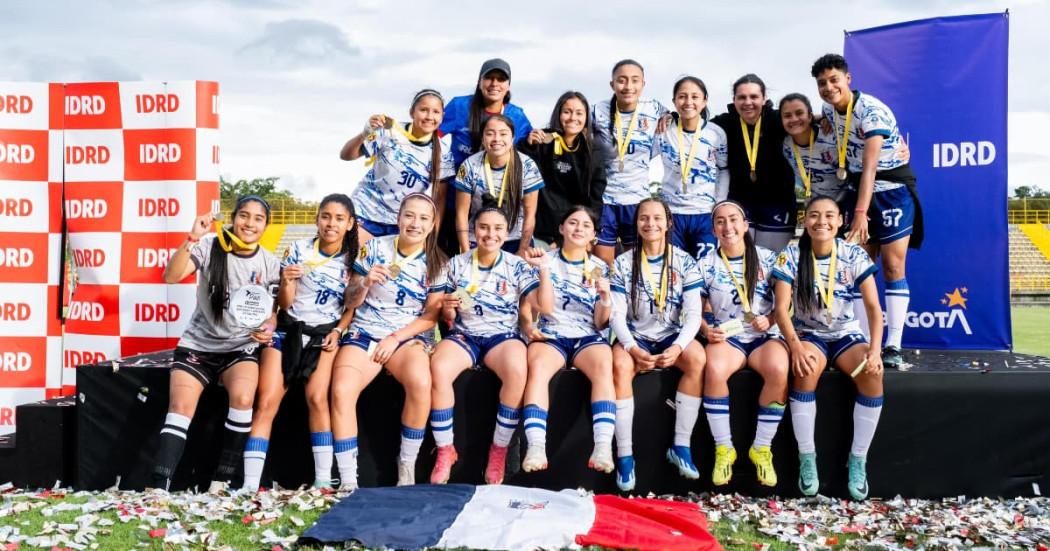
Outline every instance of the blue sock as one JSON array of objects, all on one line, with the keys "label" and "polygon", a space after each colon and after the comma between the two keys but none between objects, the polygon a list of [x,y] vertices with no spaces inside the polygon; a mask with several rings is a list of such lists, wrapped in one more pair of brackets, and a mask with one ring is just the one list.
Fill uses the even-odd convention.
[{"label": "blue sock", "polygon": [[524,429],[529,446],[536,445],[545,446],[546,440],[547,421],[548,411],[534,404],[525,405],[524,412]]},{"label": "blue sock", "polygon": [[453,444],[454,436],[453,426],[454,408],[439,409],[431,410],[429,420],[436,444],[439,448]]},{"label": "blue sock", "polygon": [[593,439],[595,443],[611,443],[613,438],[615,426],[616,412],[616,405],[614,401],[608,400],[596,401],[591,403]]},{"label": "blue sock", "polygon": [[500,403],[497,414],[496,425],[493,439],[493,443],[498,446],[504,447],[508,446],[511,438],[518,425],[521,415],[521,409],[510,407]]}]

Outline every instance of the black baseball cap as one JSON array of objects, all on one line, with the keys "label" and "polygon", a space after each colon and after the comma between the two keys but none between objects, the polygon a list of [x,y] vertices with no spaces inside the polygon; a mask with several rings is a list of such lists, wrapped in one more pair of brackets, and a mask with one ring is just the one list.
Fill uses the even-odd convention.
[{"label": "black baseball cap", "polygon": [[509,64],[504,60],[500,58],[486,60],[482,65],[479,74],[479,79],[483,78],[487,74],[495,70],[498,70],[506,74],[507,78],[511,79],[511,70]]}]

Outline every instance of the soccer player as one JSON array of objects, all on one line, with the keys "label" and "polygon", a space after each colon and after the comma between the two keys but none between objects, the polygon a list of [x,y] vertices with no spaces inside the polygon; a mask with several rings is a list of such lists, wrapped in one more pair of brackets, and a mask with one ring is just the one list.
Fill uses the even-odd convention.
[{"label": "soccer player", "polygon": [[632,382],[637,374],[660,368],[677,367],[682,373],[675,400],[676,416],[673,445],[667,452],[667,458],[685,478],[696,479],[700,476],[691,458],[690,441],[701,403],[701,387],[705,357],[703,348],[695,338],[702,321],[702,281],[694,259],[671,243],[672,217],[668,206],[658,199],[648,198],[637,204],[634,224],[641,246],[617,256],[611,283],[614,303],[611,324],[618,342],[613,346],[613,367],[617,401],[615,431],[617,446],[617,485],[623,491],[631,491],[635,485],[632,433],[634,410]]},{"label": "soccer player", "polygon": [[600,102],[592,107],[591,119],[593,126],[595,146],[601,149],[605,159],[606,188],[602,197],[603,207],[597,246],[594,253],[609,265],[613,263],[618,241],[626,250],[633,246],[636,233],[633,224],[638,203],[651,196],[649,174],[650,161],[658,152],[654,145],[658,122],[669,111],[657,101],[640,96],[645,87],[644,70],[636,60],[624,59],[614,64],[610,86],[614,93],[610,100]]},{"label": "soccer player", "polygon": [[556,102],[548,127],[544,129],[534,129],[525,140],[518,142],[517,148],[535,161],[543,178],[544,187],[539,194],[534,237],[551,244],[560,238],[558,231],[559,223],[568,211],[576,205],[581,205],[599,213],[602,206],[601,198],[606,185],[605,166],[601,148],[595,147],[590,122],[590,109],[588,101],[580,92],[567,91]]},{"label": "soccer player", "polygon": [[455,174],[449,136],[439,136],[438,128],[443,119],[444,100],[436,90],[423,89],[414,96],[409,112],[412,121],[404,125],[382,114],[371,115],[361,133],[347,141],[339,156],[344,160],[354,160],[362,156],[368,157],[372,166],[351,196],[358,211],[359,232],[363,243],[373,237],[397,234],[399,230],[397,220],[399,209],[405,197],[411,193],[430,193],[438,204],[443,204],[447,190],[447,181]]},{"label": "soccer player", "polygon": [[347,309],[356,309],[352,324],[340,343],[341,347],[335,359],[331,393],[335,456],[343,489],[357,488],[357,401],[362,391],[384,367],[405,387],[406,399],[401,418],[401,448],[398,463],[398,486],[415,484],[415,464],[424,434],[430,403],[430,375],[428,367],[428,353],[420,335],[435,327],[441,306],[445,257],[436,244],[435,223],[438,209],[427,194],[415,193],[405,197],[398,215],[399,234],[372,239],[363,246],[353,266],[354,273],[346,291]]},{"label": "soccer player", "polygon": [[278,260],[258,244],[269,222],[270,208],[266,200],[254,195],[238,197],[232,212],[232,223],[219,228],[217,234],[207,235],[216,217],[209,212],[195,219],[186,239],[174,253],[164,271],[164,283],[175,284],[198,271],[197,304],[189,323],[174,352],[170,380],[168,412],[161,430],[150,487],[167,489],[183,452],[187,433],[201,393],[207,385],[221,383],[229,396],[229,408],[225,426],[221,456],[209,490],[213,492],[223,491],[232,479],[241,460],[252,421],[252,408],[258,379],[260,346],[271,342],[276,322],[272,315],[261,325],[246,326],[235,318],[228,306],[234,294],[270,295],[279,281],[280,269]]},{"label": "soccer player", "polygon": [[[559,226],[562,243],[561,249],[546,252],[545,268],[540,270],[539,288],[522,307],[522,331],[528,339],[528,377],[524,397],[524,424],[528,447],[522,470],[529,472],[547,469],[546,438],[550,380],[558,370],[564,367],[575,367],[585,374],[591,382],[591,405],[594,446],[587,466],[608,474],[614,467],[611,447],[616,409],[612,373],[612,350],[599,332],[607,326],[612,307],[608,265],[587,251],[596,236],[597,216],[590,208],[578,205],[566,212]],[[549,294],[550,310],[534,309],[534,297]],[[534,323],[533,310],[539,310],[539,321]]]},{"label": "soccer player", "polygon": [[[528,260],[503,252],[501,248],[508,232],[508,222],[503,210],[486,206],[473,219],[478,246],[451,259],[445,285],[444,318],[456,320],[452,333],[437,344],[430,363],[433,384],[430,421],[437,447],[437,455],[430,483],[441,484],[448,482],[452,467],[458,458],[454,445],[453,416],[454,401],[453,382],[464,371],[473,367],[488,366],[502,381],[495,429],[484,477],[488,484],[502,483],[506,467],[507,447],[520,419],[522,398],[526,380],[526,347],[518,330],[519,306],[539,285],[535,269],[542,261],[542,255],[526,255]],[[537,309],[547,310],[551,305],[539,303]]]},{"label": "soccer player", "polygon": [[833,198],[815,195],[806,206],[804,222],[805,232],[797,245],[791,245],[778,256],[773,274],[777,281],[775,285],[775,310],[777,323],[790,349],[793,378],[789,398],[789,406],[800,457],[799,488],[804,495],[811,496],[819,491],[814,434],[816,407],[815,392],[821,373],[831,363],[853,378],[858,390],[853,415],[853,440],[848,462],[848,489],[854,499],[861,500],[867,497],[866,457],[881,413],[883,401],[883,365],[878,345],[870,345],[861,333],[852,305],[854,291],[860,289],[874,344],[882,337],[882,316],[873,275],[877,270],[867,253],[861,247],[835,237],[842,223],[841,211]]},{"label": "soccer player", "polygon": [[526,155],[518,153],[513,146],[514,124],[509,118],[497,114],[489,117],[484,123],[482,142],[483,151],[474,154],[460,165],[454,181],[456,197],[455,226],[460,252],[467,252],[476,241],[471,221],[482,208],[491,207],[499,209],[513,223],[503,244],[503,250],[521,255],[532,246],[538,191],[544,187],[542,176],[534,161]]},{"label": "soccer player", "polygon": [[785,134],[780,116],[767,96],[765,82],[756,75],[749,73],[739,78],[733,85],[733,103],[727,106],[727,112],[714,117],[712,121],[726,131],[730,180],[728,198],[736,201],[745,207],[756,244],[773,251],[780,251],[792,238],[796,223],[796,203],[792,170],[780,152]]},{"label": "soccer player", "polygon": [[[903,330],[910,296],[905,270],[907,249],[920,247],[923,235],[922,212],[915,189],[915,177],[910,166],[910,152],[899,131],[894,114],[887,106],[873,96],[850,89],[851,78],[846,60],[838,54],[826,54],[814,62],[811,73],[816,80],[820,97],[826,102],[822,108],[824,117],[833,122],[837,151],[836,164],[839,180],[848,180],[857,190],[856,203],[847,239],[857,239],[873,259],[881,254],[885,280],[887,336],[883,356],[887,367],[899,368],[903,360],[900,350]],[[873,345],[878,346],[880,342],[873,340]]]},{"label": "soccer player", "polygon": [[719,246],[699,259],[698,266],[704,283],[703,292],[712,310],[702,329],[707,339],[703,405],[716,446],[712,482],[718,487],[730,482],[736,453],[732,440],[729,413],[730,396],[727,381],[731,375],[747,365],[763,377],[763,387],[760,393],[756,435],[747,455],[755,465],[759,483],[773,488],[778,481],[772,460],[771,444],[783,415],[787,396],[788,350],[774,324],[773,309],[773,268],[777,254],[753,243],[743,207],[734,201],[723,201],[713,208],[714,230]]},{"label": "soccer player", "polygon": [[707,103],[708,94],[706,86],[698,77],[686,76],[678,80],[673,87],[673,100],[676,111],[668,128],[656,137],[657,149],[662,157],[664,172],[659,195],[670,207],[673,219],[672,228],[672,243],[694,258],[715,247],[716,240],[712,232],[711,209],[716,202],[727,197],[729,181],[726,135],[722,128],[708,122],[709,114]]},{"label": "soccer player", "polygon": [[344,311],[344,291],[359,247],[354,205],[345,194],[332,194],[322,198],[316,218],[318,235],[291,243],[281,262],[281,278],[278,293],[279,314],[272,344],[262,350],[258,389],[250,436],[244,451],[244,489],[258,491],[268,449],[273,421],[290,382],[305,382],[311,444],[314,458],[314,487],[330,488],[333,459],[333,444],[328,397],[332,366],[341,336],[349,323],[352,311]]}]

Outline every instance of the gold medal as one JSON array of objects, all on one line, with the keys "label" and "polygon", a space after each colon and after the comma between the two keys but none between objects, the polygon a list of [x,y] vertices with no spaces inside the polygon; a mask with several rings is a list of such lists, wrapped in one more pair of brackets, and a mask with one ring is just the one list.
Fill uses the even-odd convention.
[{"label": "gold medal", "polygon": [[621,158],[618,162],[618,170],[619,172],[623,172],[625,168],[624,162]]},{"label": "gold medal", "polygon": [[826,310],[826,320],[829,327],[832,325],[834,317],[834,292],[837,276],[838,246],[837,241],[832,244],[833,249],[831,254],[826,287],[820,273],[820,269],[818,261],[814,253],[811,250],[811,257],[814,269],[814,277],[818,292],[818,295],[825,306]]},{"label": "gold medal", "polygon": [[827,314],[826,318],[827,324],[830,328],[833,322],[833,316],[830,310]]},{"label": "gold medal", "polygon": [[[613,108],[615,109],[614,124],[616,133],[613,137],[617,147],[617,156],[619,161],[618,170],[624,172],[624,157],[629,147],[635,126],[639,111],[638,107],[635,108],[625,130],[622,127],[621,114],[614,101]],[[621,142],[620,135],[624,135]]]},{"label": "gold medal", "polygon": [[845,181],[848,175],[847,171],[845,168],[841,167],[837,169],[836,174],[837,178],[841,181]]},{"label": "gold medal", "polygon": [[387,268],[390,273],[390,279],[397,279],[402,271],[400,265],[396,263],[387,266]]},{"label": "gold medal", "polygon": [[395,119],[391,117],[384,115],[383,127],[388,130],[393,129],[396,123]]},{"label": "gold medal", "polygon": [[751,182],[757,182],[757,173],[755,170],[751,170],[749,175]]},{"label": "gold medal", "polygon": [[549,144],[553,142],[555,138],[555,133],[544,132],[543,134],[543,138],[540,142],[544,144]]},{"label": "gold medal", "polygon": [[454,297],[458,299],[462,308],[472,308],[474,304],[474,300],[470,293],[466,289],[462,288],[458,288],[454,293]]},{"label": "gold medal", "polygon": [[215,221],[221,222],[225,221],[225,217],[224,213],[220,212],[216,212],[212,214],[214,222]]},{"label": "gold medal", "polygon": [[[747,292],[746,285],[742,284],[736,275],[728,258],[723,250],[719,247],[718,251],[725,268],[731,279],[742,306],[744,320],[749,323],[753,321],[756,316],[751,310],[751,303],[750,296]],[[741,273],[746,274],[746,261],[741,257]]]},{"label": "gold medal", "polygon": [[743,315],[744,320],[748,323],[749,323],[753,322],[756,318],[755,314],[749,311],[745,311]]},{"label": "gold medal", "polygon": [[753,140],[748,127],[743,118],[740,118],[740,124],[748,162],[750,169],[750,180],[757,183],[757,176],[756,167],[762,120],[761,115],[755,123]]},{"label": "gold medal", "polygon": [[[394,238],[393,247],[393,260],[389,265],[385,266],[390,273],[390,280],[396,280],[402,271],[401,264],[405,262],[409,262],[417,258],[424,253],[422,245],[414,252],[409,255],[401,255],[399,248],[399,236]],[[398,260],[399,255],[403,257],[401,260]]]},{"label": "gold medal", "polygon": [[840,181],[845,181],[848,175],[846,168],[846,163],[848,144],[848,140],[851,125],[854,96],[851,92],[847,108],[844,126],[841,136],[837,133],[838,115],[837,111],[833,109],[836,129],[835,133],[838,162],[838,169],[835,174]]},{"label": "gold medal", "polygon": [[596,266],[589,272],[590,280],[592,281],[596,281],[602,277],[602,271],[600,267]]}]

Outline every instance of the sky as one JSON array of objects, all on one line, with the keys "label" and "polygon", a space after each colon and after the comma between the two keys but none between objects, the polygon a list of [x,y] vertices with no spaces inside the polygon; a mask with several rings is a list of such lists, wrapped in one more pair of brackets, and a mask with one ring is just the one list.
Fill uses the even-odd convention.
[{"label": "sky", "polygon": [[812,0],[788,2],[608,1],[601,3],[537,0],[526,2],[447,2],[362,0],[334,2],[308,0],[6,1],[0,24],[0,81],[9,81],[214,80],[220,82],[222,173],[227,179],[279,176],[282,186],[309,200],[331,192],[349,192],[366,172],[362,161],[346,162],[337,159],[343,142],[361,130],[369,114],[384,113],[405,120],[412,95],[423,87],[435,87],[448,98],[472,93],[482,61],[499,56],[511,63],[513,101],[522,106],[534,124],[545,125],[557,97],[567,89],[578,89],[593,101],[608,98],[610,66],[620,58],[637,58],[646,68],[646,94],[671,106],[671,84],[685,73],[699,76],[708,84],[712,113],[721,113],[731,98],[731,83],[743,73],[757,72],[767,83],[771,100],[797,90],[819,100],[808,66],[823,53],[842,51],[844,31],[930,17],[1010,11],[1009,186],[1037,185],[1050,190],[1050,141],[1042,134],[1050,125],[1050,65],[1043,59],[1050,46],[1045,24],[1050,20],[1050,1],[978,2],[961,0]]}]

